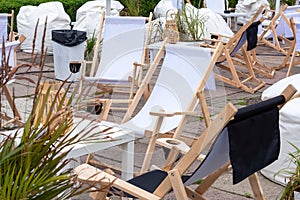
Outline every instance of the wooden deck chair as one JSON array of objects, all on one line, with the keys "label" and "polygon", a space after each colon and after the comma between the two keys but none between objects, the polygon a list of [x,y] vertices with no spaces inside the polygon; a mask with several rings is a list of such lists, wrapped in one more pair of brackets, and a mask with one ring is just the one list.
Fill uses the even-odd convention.
[{"label": "wooden deck chair", "polygon": [[[90,76],[82,77],[83,80],[99,84],[102,89],[109,88],[109,90],[118,93],[129,93],[129,96],[124,99],[118,99],[116,100],[112,99],[111,103],[124,103],[129,105],[138,87],[140,86],[144,69],[150,66],[146,64],[147,47],[150,28],[145,25],[147,19],[151,24],[152,14],[151,12],[149,18],[141,17],[127,17],[105,16],[104,12],[101,18],[100,29],[94,51],[94,55],[92,65],[91,64]],[[100,50],[100,46],[102,46],[100,62],[98,66],[98,55]],[[83,76],[86,72],[86,64],[84,64],[83,71]],[[103,36],[102,35],[102,27],[104,27]]]},{"label": "wooden deck chair", "polygon": [[[188,152],[184,154],[172,169],[164,170],[157,169],[142,174],[127,181],[122,180],[90,165],[86,164],[81,165],[74,169],[78,181],[88,184],[98,189],[92,191],[92,194],[95,199],[104,199],[109,192],[130,198],[135,197],[141,199],[161,199],[172,189],[177,199],[205,199],[203,195],[220,175],[231,165],[233,170],[233,184],[238,183],[248,177],[255,199],[265,199],[256,172],[277,159],[280,147],[279,128],[278,124],[279,108],[294,95],[296,91],[294,87],[290,85],[284,91],[282,95],[266,101],[237,110],[231,103],[227,104],[216,118],[199,137],[192,145]],[[211,149],[205,159],[193,172],[190,176],[184,175],[186,171],[195,161],[199,155],[210,143]],[[204,179],[195,191],[188,186],[202,179]]]},{"label": "wooden deck chair", "polygon": [[[269,25],[263,31],[258,37],[258,41],[259,41],[285,55],[284,59],[283,59],[281,64],[272,67],[272,69],[277,70],[287,67],[290,63],[289,60],[293,54],[295,48],[296,42],[295,37],[296,39],[295,23],[291,22],[291,18],[300,18],[300,6],[291,6],[283,5],[280,10],[273,18]],[[286,45],[281,45],[280,39],[281,41]]]},{"label": "wooden deck chair", "polygon": [[[247,92],[252,93],[256,92],[258,89],[262,88],[265,84],[263,81],[257,78],[254,71],[264,74],[273,74],[273,72],[267,72],[265,68],[260,68],[262,67],[255,58],[255,52],[256,40],[255,40],[257,32],[255,34],[256,29],[260,22],[264,20],[264,16],[260,18],[259,21],[255,21],[265,8],[261,6],[251,20],[247,22],[244,26],[240,28],[234,36],[230,38],[220,35],[212,36],[217,39],[207,39],[212,42],[219,41],[224,42],[224,46],[222,56],[218,59],[217,66],[230,72],[226,75],[218,74],[216,72],[215,76],[219,79],[228,84],[241,89]],[[247,35],[250,35],[251,31],[254,39],[251,46],[247,41]],[[211,45],[203,44],[201,46],[207,46],[212,47]],[[251,51],[252,57],[251,56],[248,51]],[[241,51],[241,55],[237,53]],[[249,36],[250,40],[252,38]]]},{"label": "wooden deck chair", "polygon": [[[189,116],[195,114],[194,109],[199,101],[204,118],[207,125],[211,122],[203,91],[206,84],[209,89],[214,89],[214,82],[207,84],[209,81],[213,80],[211,74],[216,61],[221,52],[222,44],[220,43],[212,54],[210,49],[198,47],[181,46],[173,45],[166,45],[166,54],[155,85],[148,99],[141,109],[136,115],[132,117],[133,111],[140,100],[140,96],[143,94],[149,80],[154,72],[154,68],[151,67],[144,79],[144,81],[134,98],[119,127],[135,131],[137,137],[154,135],[156,137],[162,134],[167,134],[176,128],[176,132],[181,132]],[[163,50],[157,53],[153,63],[157,63],[159,55],[164,54]],[[153,142],[150,141],[147,152],[153,152]],[[145,161],[141,171],[146,171],[148,168],[148,163]],[[151,115],[150,112],[155,112],[162,111],[161,115]],[[152,153],[147,153],[147,159],[151,160]],[[117,125],[103,121],[101,123],[115,126]],[[170,116],[162,120],[164,115]],[[181,134],[175,134],[179,137]]]},{"label": "wooden deck chair", "polygon": [[[205,199],[203,195],[220,175],[231,165],[233,170],[233,183],[236,184],[248,177],[255,199],[265,199],[258,177],[256,172],[268,165],[277,159],[279,152],[280,144],[278,118],[279,120],[279,109],[296,93],[296,89],[290,84],[280,96],[238,110],[230,103],[222,110],[218,116],[192,145],[191,147],[172,169],[166,170],[152,170],[127,181],[122,180],[115,177],[90,165],[86,164],[81,165],[74,170],[77,175],[77,179],[81,182],[89,184],[98,189],[93,190],[92,196],[96,199],[104,199],[109,192],[122,196],[129,197],[135,197],[141,199],[162,199],[172,188],[177,199]],[[194,171],[190,176],[183,176],[186,171],[197,158],[203,149],[210,144],[212,144],[209,152],[206,157]],[[188,186],[200,180],[202,180],[200,185],[194,190]],[[177,143],[169,143],[173,145],[173,150],[176,150]],[[113,187],[109,191],[108,187]]]},{"label": "wooden deck chair", "polygon": [[[280,69],[285,67],[289,67],[288,68],[286,76],[287,77],[291,75],[292,67],[299,64],[300,62],[300,60],[298,59],[296,60],[297,57],[299,57],[300,46],[299,42],[300,34],[300,24],[297,22],[295,22],[294,18],[291,18],[290,20],[292,31],[295,36],[294,42],[290,49],[291,51],[291,56],[288,54],[285,59],[287,61],[284,63],[282,63],[282,65],[277,67],[276,69]],[[300,18],[300,12],[299,14],[298,21]],[[290,61],[288,63],[288,61],[290,57]]]},{"label": "wooden deck chair", "polygon": [[[75,173],[79,182],[91,185],[95,190],[91,191],[90,196],[94,199],[106,199],[107,194],[111,192],[121,196],[125,196],[131,198],[133,197],[146,200],[162,199],[172,188],[177,199],[183,200],[188,199],[181,177],[196,159],[202,150],[213,140],[216,135],[222,128],[233,116],[236,110],[232,104],[228,104],[225,108],[219,115],[197,140],[193,144],[189,152],[183,156],[176,166],[172,170],[168,171],[156,170],[145,173],[130,180],[126,181],[119,179],[114,176],[92,166],[88,164],[82,164],[75,168]],[[112,190],[108,189],[112,186]],[[142,186],[141,183],[145,183]]]}]

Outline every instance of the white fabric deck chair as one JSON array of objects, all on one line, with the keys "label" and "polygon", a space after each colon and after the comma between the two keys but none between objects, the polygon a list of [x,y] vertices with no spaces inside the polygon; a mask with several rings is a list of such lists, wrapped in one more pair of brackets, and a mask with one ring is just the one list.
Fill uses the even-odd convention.
[{"label": "white fabric deck chair", "polygon": [[[278,155],[279,137],[278,126],[273,127],[279,119],[274,117],[278,113],[278,105],[282,104],[292,96],[295,91],[294,88],[288,88],[285,94],[272,100],[238,110],[231,104],[227,105],[210,125],[193,144],[190,149],[178,162],[172,169],[166,171],[160,170],[154,170],[147,172],[127,181],[121,180],[113,176],[87,164],[80,165],[75,170],[78,181],[89,184],[101,190],[94,190],[94,195],[99,199],[104,199],[109,192],[122,196],[129,197],[135,197],[141,199],[162,199],[172,188],[175,194],[177,200],[185,200],[189,197],[192,199],[204,199],[203,194],[228,166],[231,162],[233,169],[233,183],[235,184],[246,178],[250,181],[252,189],[256,199],[264,199],[263,193],[257,176],[255,172],[274,161]],[[212,144],[211,149],[205,160],[196,168],[190,176],[183,175],[208,144]],[[188,186],[203,178],[205,178],[195,191]],[[111,190],[105,190],[104,187],[111,187]],[[246,128],[247,133],[246,138],[244,132]],[[264,122],[266,128],[261,127]],[[262,138],[252,139],[258,136]],[[231,120],[234,116],[235,120]],[[256,145],[254,149],[252,145]],[[243,155],[240,155],[241,151]]]},{"label": "white fabric deck chair", "polygon": [[[139,101],[140,97],[144,92],[146,84],[142,83],[140,88],[134,98],[123,119],[121,125],[118,125],[102,121],[101,123],[113,126],[118,126],[122,128],[135,131],[137,137],[148,135],[158,135],[167,133],[176,128],[176,134],[178,138],[182,129],[187,121],[189,115],[194,115],[194,110],[199,99],[202,110],[207,126],[210,122],[208,110],[204,96],[201,94],[206,84],[209,89],[214,89],[214,82],[207,84],[209,78],[213,80],[213,76],[210,76],[212,72],[213,68],[222,48],[222,44],[219,44],[211,56],[211,49],[196,47],[170,45],[166,45],[166,55],[158,77],[154,87],[147,101],[139,112],[133,118],[132,115],[134,110]],[[151,158],[155,141],[151,141],[148,147],[145,160],[141,171],[145,171],[149,166],[148,162]],[[151,67],[145,79],[152,76],[154,68]],[[160,51],[156,57],[164,52]],[[162,120],[164,115],[169,116]],[[155,63],[160,60],[156,60]],[[159,114],[156,112],[162,112]],[[157,113],[152,115],[151,113]]]},{"label": "white fabric deck chair", "polygon": [[[97,39],[97,43],[95,47],[93,60],[89,77],[83,77],[84,80],[101,84],[104,89],[106,85],[115,92],[120,92],[120,88],[127,88],[124,93],[129,93],[129,99],[123,99],[123,103],[129,104],[133,96],[141,82],[143,69],[147,68],[145,61],[146,59],[146,50],[148,42],[149,31],[149,27],[146,27],[146,17],[124,17],[108,16],[104,17],[105,13],[104,12],[102,18],[103,22],[99,24],[101,27],[104,21],[104,25],[103,38],[101,35],[101,28]],[[97,68],[98,55],[100,46],[102,46],[100,63]],[[84,66],[83,75],[87,72]],[[122,103],[122,100],[118,99],[118,103]],[[149,21],[152,17],[152,14],[149,15]],[[115,103],[113,99],[111,103]]]},{"label": "white fabric deck chair", "polygon": [[[231,26],[231,20],[233,17],[234,21],[234,31],[237,31],[237,18],[239,17],[243,17],[244,19],[247,15],[244,13],[236,13],[229,10],[228,9],[228,2],[227,0],[221,0],[215,1],[209,0],[205,0],[206,7],[219,14],[224,18],[226,18],[227,24],[230,28]],[[226,1],[226,4],[225,2]]]}]

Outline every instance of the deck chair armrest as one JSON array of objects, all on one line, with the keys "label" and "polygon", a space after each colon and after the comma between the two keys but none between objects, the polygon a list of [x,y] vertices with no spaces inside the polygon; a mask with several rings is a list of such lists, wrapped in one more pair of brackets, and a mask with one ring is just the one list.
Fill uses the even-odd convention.
[{"label": "deck chair armrest", "polygon": [[217,36],[218,39],[222,38],[226,38],[230,39],[231,37],[232,36],[224,35],[223,35],[219,33],[215,33],[211,32],[210,35],[213,36]]},{"label": "deck chair armrest", "polygon": [[197,116],[197,112],[192,111],[180,112],[165,112],[167,111],[155,112],[151,111],[150,114],[150,115],[162,117],[172,117],[176,115],[184,115]]},{"label": "deck chair armrest", "polygon": [[146,64],[134,62],[133,65],[137,67],[142,67],[142,68],[151,66],[148,64]]}]

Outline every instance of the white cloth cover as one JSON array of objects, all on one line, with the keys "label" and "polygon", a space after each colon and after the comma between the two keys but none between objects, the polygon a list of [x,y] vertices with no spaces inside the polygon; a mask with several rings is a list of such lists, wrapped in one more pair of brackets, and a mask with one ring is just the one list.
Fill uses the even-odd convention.
[{"label": "white cloth cover", "polygon": [[[73,29],[76,30],[86,31],[87,33],[87,37],[91,39],[94,33],[96,38],[97,35],[99,30],[99,25],[101,16],[103,11],[105,11],[106,5],[106,0],[97,0],[95,1],[89,1],[82,5],[76,12],[76,22]],[[113,16],[118,16],[120,11],[125,7],[118,1],[111,1],[111,8],[110,15]]]},{"label": "white cloth cover", "polygon": [[176,11],[179,9],[180,10],[182,10],[183,0],[162,0],[155,6],[154,11],[154,16],[157,18],[161,17],[165,17],[168,10],[172,9]]},{"label": "white cloth cover", "polygon": [[[197,16],[201,17],[205,16],[207,19],[204,25],[204,37],[206,38],[210,38],[212,32],[213,33],[225,35],[230,37],[234,35],[234,34],[223,18],[218,14],[209,9],[205,8],[198,9],[193,6],[189,4],[186,4],[186,8],[187,16],[194,16],[199,15]],[[151,34],[151,41],[157,41],[157,39],[160,35],[162,33],[158,30],[156,30],[159,26],[164,27],[165,25],[165,21],[166,21],[165,17],[161,17],[152,21],[151,28],[151,29],[154,34]]]},{"label": "white cloth cover", "polygon": [[207,19],[204,26],[204,37],[206,38],[210,38],[210,33],[222,34],[223,35],[229,36],[233,36],[234,34],[230,28],[226,23],[224,19],[218,14],[209,9],[205,8],[198,9],[193,6],[189,4],[186,4],[186,8],[187,16],[195,16],[197,15],[201,17],[201,16],[205,16],[208,18]]},{"label": "white cloth cover", "polygon": [[268,0],[238,0],[238,2],[236,5],[236,7],[235,12],[239,13],[243,13],[247,14],[247,17],[243,18],[238,18],[238,23],[244,24],[251,19],[261,5],[267,5],[269,8],[269,4]]},{"label": "white cloth cover", "polygon": [[0,14],[0,43],[2,47],[2,40],[4,36],[4,40],[6,43],[7,39],[7,35],[8,35],[7,31],[7,27],[8,19],[7,14]]},{"label": "white cloth cover", "polygon": [[51,31],[53,30],[70,29],[70,24],[71,20],[67,13],[64,11],[63,4],[59,2],[46,2],[48,3],[43,3],[38,6],[22,6],[17,16],[17,25],[19,34],[23,34],[26,36],[26,40],[22,43],[21,48],[26,52],[32,52],[32,45],[34,34],[35,27],[38,19],[39,19],[39,23],[37,32],[37,36],[35,44],[35,52],[41,52],[42,34],[43,36],[44,24],[47,16],[47,26],[45,42],[45,48],[48,48],[48,53],[51,54],[53,53],[52,43],[51,36]]},{"label": "white cloth cover", "polygon": [[[279,184],[286,185],[289,180],[288,178],[290,174],[284,172],[284,170],[291,170],[295,169],[295,165],[290,162],[290,158],[289,153],[295,152],[294,148],[290,143],[300,148],[300,139],[299,135],[300,131],[300,99],[299,97],[289,101],[281,108],[280,112],[279,123],[280,127],[281,147],[279,156],[278,160],[274,162],[265,168],[261,170],[262,174],[269,179]],[[262,93],[262,100],[264,100],[280,95],[282,91],[286,88],[288,84],[292,84],[297,90],[298,95],[300,92],[300,73],[283,79],[279,81],[267,89]]]}]

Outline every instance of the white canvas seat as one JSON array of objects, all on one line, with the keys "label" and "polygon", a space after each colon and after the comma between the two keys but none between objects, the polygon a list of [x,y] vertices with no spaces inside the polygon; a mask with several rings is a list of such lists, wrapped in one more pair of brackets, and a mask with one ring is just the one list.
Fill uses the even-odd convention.
[{"label": "white canvas seat", "polygon": [[[217,59],[220,54],[223,45],[219,44],[212,54],[211,49],[191,46],[179,46],[170,44],[166,46],[166,53],[163,64],[154,87],[148,99],[139,112],[132,118],[133,113],[140,99],[140,96],[144,93],[145,87],[140,87],[122,121],[121,125],[103,121],[101,123],[114,127],[115,126],[134,131],[137,137],[145,136],[145,132],[150,131],[154,135],[168,132],[176,128],[175,134],[179,137],[181,131],[187,120],[189,115],[194,115],[194,110],[200,97],[203,115],[209,125],[209,115],[207,106],[203,95],[199,95],[203,90],[210,75]],[[153,63],[146,75],[141,85],[145,86],[148,78],[152,76],[159,60],[158,59],[164,50],[160,49]],[[148,161],[145,161],[142,171],[148,170]],[[151,160],[151,153],[146,154],[145,160]],[[150,142],[149,147],[150,152],[156,142]],[[169,116],[162,121],[163,115]],[[163,112],[160,114],[154,114],[158,112]]]},{"label": "white canvas seat", "polygon": [[[145,66],[146,51],[146,47],[148,39],[149,30],[146,26],[146,17],[130,17],[108,16],[104,17],[105,13],[104,12],[102,18],[103,22],[99,24],[101,27],[104,22],[103,29],[103,38],[101,35],[101,30],[97,38],[97,43],[94,49],[94,57],[91,65],[90,76],[84,76],[86,72],[86,68],[84,64],[82,80],[99,84],[104,87],[107,86],[115,92],[129,93],[129,97],[122,97],[125,99],[117,99],[118,103],[125,103],[130,104],[133,96],[141,82],[143,69],[149,66]],[[99,65],[97,64],[99,52],[100,51],[101,57]],[[150,14],[149,19],[152,19],[152,14]],[[82,87],[82,82],[81,80],[80,92]],[[114,99],[112,99],[111,103],[114,103]]]},{"label": "white canvas seat", "polygon": [[[203,91],[208,79],[211,74],[222,45],[219,44],[212,57],[211,50],[199,47],[167,45],[165,58],[158,78],[149,98],[137,115],[126,122],[132,114],[132,111],[127,112],[124,118],[122,126],[134,130],[139,135],[144,135],[146,129],[152,131],[152,135],[157,135],[162,133],[166,133],[174,129],[176,129],[174,137],[180,137],[180,132],[185,124],[188,117],[194,109],[197,104],[199,94]],[[141,172],[143,172],[149,168],[149,163],[155,143],[155,141],[150,141]],[[204,96],[199,104],[202,106],[202,111],[207,124],[209,124],[209,117]],[[211,85],[207,87],[211,89],[215,86]],[[164,115],[169,116],[162,120]],[[153,114],[158,112],[162,114]]]}]

